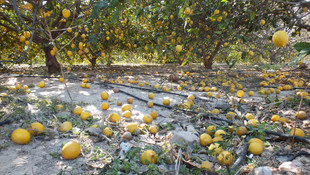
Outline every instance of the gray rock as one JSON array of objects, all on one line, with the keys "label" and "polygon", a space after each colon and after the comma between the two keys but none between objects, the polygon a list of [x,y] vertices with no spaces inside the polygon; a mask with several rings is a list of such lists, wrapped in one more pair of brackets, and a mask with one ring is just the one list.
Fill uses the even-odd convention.
[{"label": "gray rock", "polygon": [[85,130],[91,135],[96,136],[102,135],[101,134],[101,129],[100,128],[96,128],[90,127]]},{"label": "gray rock", "polygon": [[265,167],[258,167],[253,170],[252,173],[249,174],[253,175],[272,175],[273,174],[271,169],[269,167],[263,166]]},{"label": "gray rock", "polygon": [[197,142],[199,141],[199,137],[195,134],[191,132],[185,131],[175,131],[174,134],[170,140],[171,145],[172,144],[175,143],[181,145],[188,144],[193,142]]},{"label": "gray rock", "polygon": [[286,172],[284,173],[288,174],[306,174],[310,172],[310,158],[303,156],[301,156],[292,161],[287,161],[281,164],[278,169],[282,173]]}]

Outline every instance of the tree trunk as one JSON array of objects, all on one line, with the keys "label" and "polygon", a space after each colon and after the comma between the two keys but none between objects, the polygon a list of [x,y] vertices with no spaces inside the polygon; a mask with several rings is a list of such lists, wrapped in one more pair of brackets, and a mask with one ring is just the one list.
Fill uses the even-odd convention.
[{"label": "tree trunk", "polygon": [[52,47],[43,47],[43,49],[45,53],[46,61],[46,65],[48,69],[48,72],[49,74],[56,73],[60,72],[60,65],[57,60],[56,57],[51,55],[50,52],[52,49]]},{"label": "tree trunk", "polygon": [[277,59],[276,58],[276,54],[271,54],[270,57],[271,64],[275,64],[278,63]]},{"label": "tree trunk", "polygon": [[203,59],[203,63],[205,68],[210,69],[212,69],[213,60],[214,59],[210,57],[208,60],[204,55]]},{"label": "tree trunk", "polygon": [[97,57],[95,56],[96,57],[92,57],[90,60],[92,67],[93,70],[96,66],[96,63]]}]

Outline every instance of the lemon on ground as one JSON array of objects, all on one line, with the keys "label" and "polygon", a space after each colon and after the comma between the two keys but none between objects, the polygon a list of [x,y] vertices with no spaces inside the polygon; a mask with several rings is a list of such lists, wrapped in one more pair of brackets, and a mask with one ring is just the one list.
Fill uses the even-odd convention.
[{"label": "lemon on ground", "polygon": [[247,124],[249,126],[257,127],[257,123],[259,123],[259,121],[255,119],[250,119]]},{"label": "lemon on ground", "polygon": [[143,152],[140,159],[141,159],[142,164],[148,165],[149,164],[157,163],[157,154],[152,150],[147,150]]},{"label": "lemon on ground", "polygon": [[22,85],[20,84],[16,84],[15,87],[17,90],[22,88]]},{"label": "lemon on ground", "polygon": [[148,124],[149,122],[150,124],[153,120],[153,119],[150,115],[146,115],[143,117],[143,121]]},{"label": "lemon on ground", "polygon": [[130,112],[131,108],[131,105],[129,104],[124,104],[121,108],[122,112],[129,110]]},{"label": "lemon on ground", "polygon": [[81,152],[81,148],[80,144],[74,141],[71,141],[67,143],[63,146],[62,151],[62,155],[64,159],[74,159],[79,156],[80,152]]},{"label": "lemon on ground", "polygon": [[203,133],[200,137],[200,143],[202,146],[206,146],[210,145],[213,141],[210,135],[206,133]]},{"label": "lemon on ground", "polygon": [[213,135],[216,131],[216,127],[213,125],[207,127],[207,132],[209,135]]},{"label": "lemon on ground", "polygon": [[123,117],[127,118],[131,118],[131,113],[128,109],[126,112],[125,110],[122,114]]},{"label": "lemon on ground", "polygon": [[239,90],[239,92],[238,90],[236,94],[238,98],[242,98],[244,95],[244,91],[243,90]]},{"label": "lemon on ground", "polygon": [[30,140],[31,136],[29,132],[25,129],[19,128],[15,130],[14,130],[11,136],[11,138],[15,143],[20,144],[28,144]]},{"label": "lemon on ground", "polygon": [[109,94],[107,92],[103,92],[101,93],[101,97],[103,100],[107,100],[109,98]]},{"label": "lemon on ground", "polygon": [[208,97],[212,97],[213,96],[212,92],[208,92],[207,95]]},{"label": "lemon on ground", "polygon": [[[305,135],[304,131],[298,128],[296,128],[295,132],[295,136],[305,137]],[[291,130],[289,134],[290,135],[294,135],[294,129],[291,129]]]},{"label": "lemon on ground", "polygon": [[34,135],[38,135],[43,133],[44,131],[44,127],[41,123],[37,122],[35,122],[30,125],[32,126],[29,126],[28,130],[30,133],[30,134]]},{"label": "lemon on ground", "polygon": [[308,116],[307,115],[305,111],[300,111],[296,113],[297,118],[300,119],[304,119]]},{"label": "lemon on ground", "polygon": [[217,130],[214,135],[216,137],[222,137],[222,135],[226,135],[227,133],[223,130],[219,129],[221,130]]},{"label": "lemon on ground", "polygon": [[128,97],[127,99],[127,103],[130,104],[134,103],[133,102],[133,98],[132,97]]},{"label": "lemon on ground", "polygon": [[131,133],[132,133],[138,129],[139,129],[136,123],[128,123],[126,126],[127,131]]},{"label": "lemon on ground", "polygon": [[247,133],[247,128],[245,126],[241,126],[237,128],[236,132],[238,136],[241,136]]},{"label": "lemon on ground", "polygon": [[261,20],[260,23],[260,25],[263,25],[261,26],[265,25],[265,20]]},{"label": "lemon on ground", "polygon": [[215,156],[219,155],[223,150],[219,143],[212,143],[208,148],[208,150],[212,151],[212,155]]},{"label": "lemon on ground", "polygon": [[91,115],[89,112],[82,111],[84,112],[81,112],[80,117],[82,120],[86,120],[87,119],[92,116]]},{"label": "lemon on ground", "polygon": [[254,92],[253,91],[249,91],[248,94],[248,96],[253,96],[254,94]]},{"label": "lemon on ground", "polygon": [[59,80],[60,82],[64,82],[64,78],[60,77]]},{"label": "lemon on ground", "polygon": [[62,110],[63,109],[63,105],[61,104],[59,104],[55,106],[56,110]]},{"label": "lemon on ground", "polygon": [[218,137],[214,137],[213,140],[212,138],[213,142],[217,142],[224,141],[224,139],[220,136],[216,136]]},{"label": "lemon on ground", "polygon": [[79,106],[78,106],[74,108],[73,113],[74,114],[80,115],[82,112],[82,108]]},{"label": "lemon on ground", "polygon": [[226,118],[228,119],[232,119],[237,115],[233,112],[231,111],[227,113]]},{"label": "lemon on ground", "polygon": [[151,108],[153,107],[154,103],[152,101],[148,101],[147,104],[148,107]]},{"label": "lemon on ground", "polygon": [[279,47],[283,47],[287,45],[286,44],[288,43],[288,36],[287,32],[286,32],[282,30],[275,32],[272,37],[272,40],[275,46]]},{"label": "lemon on ground", "polygon": [[256,155],[260,155],[263,151],[263,145],[261,143],[257,142],[253,142],[249,145],[248,152],[249,150],[252,154]]},{"label": "lemon on ground", "polygon": [[82,88],[85,88],[86,86],[86,84],[82,82],[81,85]]},{"label": "lemon on ground", "polygon": [[217,115],[221,112],[217,109],[213,109],[212,112],[212,114]]},{"label": "lemon on ground", "polygon": [[203,161],[201,164],[200,168],[203,168],[207,170],[208,171],[212,172],[213,170],[213,164],[211,162],[207,161]]},{"label": "lemon on ground", "polygon": [[90,88],[90,84],[86,83],[88,84],[85,84],[85,87],[89,89]]},{"label": "lemon on ground", "polygon": [[274,122],[278,121],[280,118],[280,116],[278,115],[272,115],[271,120]]},{"label": "lemon on ground", "polygon": [[286,117],[281,117],[278,121],[282,123],[285,123],[289,121],[290,120]]},{"label": "lemon on ground", "polygon": [[191,101],[195,100],[195,96],[192,94],[187,97],[188,100],[193,100]]},{"label": "lemon on ground", "polygon": [[107,136],[107,137],[111,137],[112,133],[113,135],[113,131],[110,127],[106,127],[103,131],[103,134]]},{"label": "lemon on ground", "polygon": [[38,87],[43,88],[45,87],[45,83],[46,82],[42,81],[40,83],[39,81]]},{"label": "lemon on ground", "polygon": [[115,122],[115,124],[118,120],[119,122],[119,117],[118,113],[115,112],[111,113],[108,117],[108,118],[111,122]]},{"label": "lemon on ground", "polygon": [[262,144],[260,145],[264,145],[264,142],[261,140],[257,138],[251,138],[248,143],[250,144],[256,142]]},{"label": "lemon on ground", "polygon": [[228,151],[224,151],[220,153],[218,157],[218,160],[220,164],[228,166],[232,164],[233,162],[233,155]]},{"label": "lemon on ground", "polygon": [[170,99],[168,98],[164,98],[163,103],[163,105],[168,105],[166,106],[170,105]]},{"label": "lemon on ground", "polygon": [[149,127],[149,132],[153,134],[156,134],[158,131],[158,127],[155,125],[153,125]]},{"label": "lemon on ground", "polygon": [[101,104],[101,109],[103,110],[107,110],[109,108],[109,104],[104,102],[104,103]]},{"label": "lemon on ground", "polygon": [[246,117],[248,120],[254,119],[254,115],[250,113],[248,113],[247,112]]},{"label": "lemon on ground", "polygon": [[154,94],[153,93],[149,93],[148,96],[149,99],[153,99],[154,98]]},{"label": "lemon on ground", "polygon": [[64,122],[61,124],[59,131],[60,130],[62,132],[66,132],[72,129],[72,123],[68,121]]}]

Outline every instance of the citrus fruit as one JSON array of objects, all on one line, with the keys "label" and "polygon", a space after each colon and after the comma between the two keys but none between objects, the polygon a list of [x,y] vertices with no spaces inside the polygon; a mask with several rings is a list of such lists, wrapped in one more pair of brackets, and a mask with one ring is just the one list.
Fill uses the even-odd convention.
[{"label": "citrus fruit", "polygon": [[245,126],[241,126],[237,128],[236,132],[238,136],[241,136],[247,133],[247,128]]},{"label": "citrus fruit", "polygon": [[271,120],[274,122],[278,121],[280,118],[280,116],[278,115],[272,115]]},{"label": "citrus fruit", "polygon": [[149,122],[150,124],[153,120],[153,119],[150,115],[146,115],[143,117],[143,121],[148,124]]},{"label": "citrus fruit", "polygon": [[288,43],[288,36],[287,32],[286,32],[282,30],[275,32],[272,37],[272,40],[275,46],[279,47],[283,47],[287,45],[286,44]]},{"label": "citrus fruit", "polygon": [[213,170],[213,164],[211,162],[207,161],[203,161],[201,164],[200,168],[203,168],[207,170],[208,171],[212,172]]},{"label": "citrus fruit", "polygon": [[40,83],[39,81],[38,87],[43,88],[45,87],[45,83],[46,82],[42,81]]},{"label": "citrus fruit", "polygon": [[253,91],[249,91],[248,94],[248,96],[253,96],[254,94],[254,92]]},{"label": "citrus fruit", "polygon": [[86,120],[87,119],[92,116],[91,115],[89,112],[82,111],[84,112],[81,112],[80,117],[82,120]]},{"label": "citrus fruit", "polygon": [[149,127],[149,132],[153,134],[156,134],[158,131],[158,127],[155,125],[153,125]]},{"label": "citrus fruit", "polygon": [[297,118],[300,119],[304,119],[308,116],[307,115],[305,111],[300,111],[296,113]]},{"label": "citrus fruit", "polygon": [[139,129],[136,123],[128,123],[126,126],[127,131],[131,133],[132,133],[138,129]]},{"label": "citrus fruit", "polygon": [[148,107],[151,108],[153,107],[154,103],[152,101],[148,101],[147,104]]},{"label": "citrus fruit", "polygon": [[190,94],[187,98],[188,100],[192,100],[192,102],[195,98],[195,96],[191,94],[191,96]]},{"label": "citrus fruit", "polygon": [[207,132],[209,135],[213,135],[215,133],[216,129],[217,128],[213,125],[207,127]]},{"label": "citrus fruit", "polygon": [[[305,135],[304,131],[298,128],[296,128],[295,132],[295,136],[305,137]],[[293,135],[294,134],[294,130],[292,128],[289,134],[289,135]]]},{"label": "citrus fruit", "polygon": [[220,153],[218,157],[218,160],[220,164],[228,166],[232,164],[233,162],[233,155],[228,151],[224,151]]},{"label": "citrus fruit", "polygon": [[224,139],[220,136],[216,136],[218,137],[214,137],[213,140],[212,138],[213,142],[217,142],[224,141]]},{"label": "citrus fruit", "polygon": [[200,143],[202,146],[206,146],[210,145],[213,141],[210,135],[205,133],[203,133],[200,137]]},{"label": "citrus fruit", "polygon": [[239,92],[238,90],[236,94],[238,98],[242,98],[244,95],[244,91],[243,90],[239,90]]},{"label": "citrus fruit", "polygon": [[104,103],[101,104],[101,109],[103,110],[107,110],[109,108],[109,104],[104,102]]},{"label": "citrus fruit", "polygon": [[214,135],[214,137],[222,137],[222,135],[226,135],[227,133],[223,130],[217,130]]},{"label": "citrus fruit", "polygon": [[71,141],[67,143],[63,146],[62,151],[62,155],[64,159],[74,159],[79,156],[80,152],[81,152],[81,148],[80,144],[74,141]]},{"label": "citrus fruit", "polygon": [[107,137],[111,137],[112,133],[113,135],[113,131],[110,127],[106,127],[103,131],[103,134],[107,136]]},{"label": "citrus fruit", "polygon": [[59,131],[60,130],[62,132],[66,132],[72,129],[72,123],[68,121],[64,122],[61,124]]},{"label": "citrus fruit", "polygon": [[122,111],[123,112],[128,110],[129,112],[131,109],[131,105],[129,104],[125,104],[121,107]]},{"label": "citrus fruit", "polygon": [[166,106],[170,105],[170,99],[168,98],[164,98],[163,103],[163,105],[168,105]]},{"label": "citrus fruit", "polygon": [[114,113],[116,112],[112,113],[108,116],[108,118],[111,122],[115,122],[115,124],[118,120],[119,122],[119,117],[118,113]]},{"label": "citrus fruit", "polygon": [[101,93],[101,97],[103,100],[107,100],[109,98],[109,94],[107,92],[103,92]]},{"label": "citrus fruit", "polygon": [[153,99],[154,98],[154,94],[153,93],[149,93],[148,96],[149,99]]},{"label": "citrus fruit", "polygon": [[260,155],[263,151],[263,145],[261,143],[257,142],[252,142],[249,146],[248,151],[255,155]]},{"label": "citrus fruit", "polygon": [[125,110],[122,114],[123,117],[127,118],[131,118],[131,113],[128,109],[126,112]]},{"label": "citrus fruit", "polygon": [[152,150],[147,150],[143,152],[141,156],[141,160],[142,164],[148,165],[149,164],[157,163],[157,154]]},{"label": "citrus fruit", "polygon": [[250,144],[256,142],[262,144],[260,145],[264,145],[264,142],[261,140],[257,138],[251,138],[248,143]]},{"label": "citrus fruit", "polygon": [[62,11],[62,15],[66,18],[68,18],[70,15],[70,10],[66,9],[63,9]]},{"label": "citrus fruit", "polygon": [[80,115],[82,112],[82,108],[78,106],[74,108],[73,113],[74,114]]},{"label": "citrus fruit", "polygon": [[44,132],[44,127],[41,123],[37,122],[35,122],[30,125],[32,126],[29,126],[28,130],[30,133],[30,134],[34,135],[38,135]]},{"label": "citrus fruit", "polygon": [[212,151],[212,155],[215,156],[219,155],[223,150],[219,143],[212,143],[208,148],[208,150]]},{"label": "citrus fruit", "polygon": [[158,115],[156,111],[152,111],[150,114],[150,116],[154,119],[156,119]]},{"label": "citrus fruit", "polygon": [[232,119],[237,115],[233,112],[231,111],[227,113],[226,118],[228,119]]},{"label": "citrus fruit", "polygon": [[11,138],[15,143],[20,144],[28,144],[30,140],[31,136],[29,132],[25,129],[19,128],[15,130],[14,130],[11,136]]}]

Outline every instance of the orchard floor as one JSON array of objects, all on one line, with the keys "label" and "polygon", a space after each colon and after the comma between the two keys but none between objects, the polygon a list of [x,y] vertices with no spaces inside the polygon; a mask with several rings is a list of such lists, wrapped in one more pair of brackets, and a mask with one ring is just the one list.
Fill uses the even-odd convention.
[{"label": "orchard floor", "polygon": [[[287,134],[296,121],[297,127],[302,129],[310,140],[310,101],[304,98],[300,110],[307,112],[307,118],[303,120],[295,120],[295,115],[298,110],[300,99],[296,94],[297,89],[283,91],[279,94],[262,95],[258,93],[260,87],[259,83],[264,80],[262,72],[253,67],[247,66],[240,66],[236,69],[230,70],[222,66],[216,66],[213,71],[207,71],[196,65],[189,67],[146,65],[141,66],[133,65],[121,66],[99,67],[95,71],[85,66],[72,66],[70,71],[65,71],[65,78],[69,93],[64,83],[59,82],[58,78],[51,78],[32,76],[37,73],[41,74],[45,71],[39,67],[31,71],[26,68],[17,68],[1,73],[0,80],[1,84],[0,93],[5,93],[9,95],[1,98],[0,121],[2,122],[8,119],[13,121],[0,127],[0,174],[107,174],[173,174],[177,171],[181,174],[206,174],[206,170],[200,169],[201,162],[207,160],[213,163],[214,172],[221,174],[228,174],[226,167],[219,164],[207,147],[199,145],[199,136],[206,132],[206,128],[211,125],[224,130],[228,133],[220,144],[224,150],[230,151],[234,156],[234,162],[238,158],[250,138],[259,136],[264,142],[264,152],[260,155],[253,155],[248,151],[244,160],[236,169],[232,169],[230,173],[245,174],[252,172],[254,168],[267,166],[274,174],[310,174],[310,157],[302,154],[291,161],[287,160],[303,151],[310,153],[310,143],[296,142],[292,143],[292,139],[264,134],[265,129]],[[33,122],[41,122],[45,127],[45,132],[37,136],[32,136],[28,145],[18,145],[11,140],[11,133],[18,128],[27,128]],[[224,120],[228,111],[235,111],[236,117],[232,121],[235,128],[242,125],[247,124],[246,113],[252,113],[259,122],[257,130],[250,126],[246,135],[238,136],[235,131],[229,133],[229,123],[195,113],[202,113]],[[265,89],[290,84],[287,79],[299,80],[303,78],[306,83],[310,83],[310,69],[283,69],[281,73],[287,77],[268,85]],[[128,119],[121,116],[122,112],[121,107],[117,105],[117,101],[127,104],[127,98],[133,96],[150,101],[148,97],[149,92],[153,92],[155,96],[151,101],[161,105],[164,98],[169,98],[171,108],[155,105],[150,109],[143,100],[134,98],[131,108],[132,118]],[[82,149],[81,154],[75,160],[64,160],[61,155],[62,145],[73,140],[80,142]],[[229,87],[222,86],[223,80],[239,83],[247,90],[243,98],[244,103],[240,103],[235,92],[231,93]],[[140,162],[141,153],[147,149],[153,149],[158,155],[158,164],[144,165]],[[148,115],[155,110],[159,115],[150,125],[157,125],[159,132],[154,135],[149,132],[143,120],[143,115]],[[135,122],[141,126],[141,133],[133,136],[132,140],[127,140],[122,137],[126,130],[126,123]],[[90,112],[92,117],[88,120],[82,121],[79,116],[72,113],[73,109],[77,105],[82,107],[84,111]],[[59,132],[59,125],[65,121],[72,121],[73,129],[65,133]],[[209,88],[216,87],[211,97],[207,97],[207,92],[198,90],[203,79]],[[176,75],[180,81],[187,81],[187,86],[183,86],[181,91],[177,90],[178,83],[169,81],[172,74]],[[196,98],[193,105],[188,109],[183,109],[188,94],[194,94]],[[273,114],[277,114],[290,120],[286,123],[274,122],[270,120]],[[117,112],[120,116],[120,121],[116,124],[108,120],[108,115],[113,112]],[[102,129],[108,126],[114,130],[111,139],[103,136]],[[81,81],[86,73],[91,88],[81,88]],[[18,83],[29,86],[29,90],[10,90]],[[102,100],[100,95],[105,90],[109,95],[109,100]],[[109,110],[102,110],[100,106],[104,101],[109,104]],[[128,80],[135,81],[135,77],[143,86],[128,83]],[[269,81],[273,78],[274,71],[267,71]],[[167,93],[160,90],[164,86],[168,87],[172,93]],[[41,81],[45,81],[45,87],[40,89],[37,85]],[[216,115],[209,112],[216,108],[221,112]],[[65,107],[61,110],[55,109],[57,104],[61,104]],[[155,84],[159,84],[161,88],[154,92]],[[123,86],[116,83],[117,80],[124,80]],[[118,88],[122,92],[115,93],[112,88]],[[247,91],[254,91],[254,95],[249,97]],[[90,127],[98,124],[98,128]],[[106,78],[109,84],[102,80]],[[305,91],[310,92],[306,87]],[[20,77],[20,73],[25,76]],[[191,89],[194,85],[195,90]],[[216,98],[217,93],[220,97]]]}]

